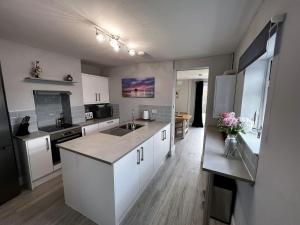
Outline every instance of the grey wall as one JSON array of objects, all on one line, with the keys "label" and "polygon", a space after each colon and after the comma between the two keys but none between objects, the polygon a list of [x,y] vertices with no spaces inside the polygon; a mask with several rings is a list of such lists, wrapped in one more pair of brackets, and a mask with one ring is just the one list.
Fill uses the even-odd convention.
[{"label": "grey wall", "polygon": [[300,153],[299,126],[300,122],[299,85],[300,80],[299,76],[300,66],[299,62],[300,48],[300,27],[299,20],[300,2],[295,0],[265,0],[250,26],[246,35],[236,51],[237,60],[272,16],[282,13],[287,12],[287,17],[284,25],[283,34],[281,42],[280,54],[274,57],[265,121],[257,171],[256,183],[253,187],[242,182],[238,183],[238,189],[237,204],[234,212],[236,225],[291,225],[300,224],[300,219],[299,215],[300,209],[300,197],[299,193],[300,187],[299,173],[300,169]]},{"label": "grey wall", "polygon": [[[110,77],[109,81],[110,95],[110,99],[111,103],[115,104],[119,104],[120,108],[120,121],[123,122],[131,119],[131,109],[134,109],[137,114],[139,111],[139,105],[145,105],[168,106],[172,106],[173,84],[175,82],[175,78],[173,72],[173,62],[161,62],[159,63],[145,63],[127,66],[113,67],[109,67],[104,69],[102,74]],[[153,75],[155,78],[155,98],[128,98],[122,97],[121,88],[121,78],[140,77],[140,78],[147,77],[152,77]]]},{"label": "grey wall", "polygon": [[103,66],[99,65],[93,63],[87,62],[82,60],[81,63],[81,72],[84,73],[88,74],[97,75],[101,76],[102,74],[102,67]]},{"label": "grey wall", "polygon": [[[83,103],[81,77],[81,64],[79,59],[31,47],[21,44],[0,39],[0,59],[8,105],[8,109],[10,112],[12,124],[13,126],[20,121],[20,118],[26,115],[30,115],[32,118],[32,122],[36,123],[35,105],[34,103],[33,90],[62,90],[71,92],[70,101],[72,112],[72,117],[74,114],[74,121],[79,123],[82,119],[82,116],[84,112]],[[30,72],[32,64],[35,60],[39,60],[43,71],[42,77],[45,78],[62,80],[66,74],[71,74],[77,83],[73,86],[24,82],[24,78],[30,76]],[[30,130],[33,131],[37,129],[36,124],[33,124]]]},{"label": "grey wall", "polygon": [[213,119],[213,103],[214,95],[215,81],[215,77],[218,75],[223,74],[223,72],[229,69],[231,69],[232,63],[232,54],[227,54],[225,55],[221,55],[208,57],[191,59],[177,60],[175,62],[174,68],[176,71],[180,70],[199,69],[205,67],[209,67],[208,91],[207,101],[206,118],[206,124],[209,125],[215,125],[217,121]]}]

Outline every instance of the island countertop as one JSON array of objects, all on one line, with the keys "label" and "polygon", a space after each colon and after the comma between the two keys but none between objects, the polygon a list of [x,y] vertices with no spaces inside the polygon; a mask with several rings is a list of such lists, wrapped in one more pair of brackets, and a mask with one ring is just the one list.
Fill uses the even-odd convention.
[{"label": "island countertop", "polygon": [[112,164],[117,161],[128,153],[160,131],[163,128],[170,123],[156,122],[150,122],[138,121],[135,123],[144,125],[144,126],[123,136],[117,136],[101,133],[92,134],[84,137],[79,138],[66,142],[56,145],[62,150],[67,150],[101,161],[108,164]]}]

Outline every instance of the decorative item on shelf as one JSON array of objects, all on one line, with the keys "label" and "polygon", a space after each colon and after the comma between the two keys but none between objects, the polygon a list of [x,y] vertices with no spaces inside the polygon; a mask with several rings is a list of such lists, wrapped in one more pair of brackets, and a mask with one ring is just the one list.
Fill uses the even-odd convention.
[{"label": "decorative item on shelf", "polygon": [[64,79],[65,81],[69,81],[72,82],[73,81],[73,77],[69,74],[65,76]]},{"label": "decorative item on shelf", "polygon": [[39,61],[35,61],[35,63],[33,63],[33,66],[31,71],[31,75],[36,78],[40,78],[41,75],[43,71],[41,67],[40,68],[40,64]]},{"label": "decorative item on shelf", "polygon": [[248,129],[248,120],[245,118],[238,118],[236,117],[234,112],[225,112],[220,115],[220,116],[218,120],[217,126],[220,131],[226,133],[227,135],[226,139],[225,140],[225,150],[224,154],[226,158],[234,158],[237,150],[237,141],[236,139],[238,132],[245,133],[245,130]]}]

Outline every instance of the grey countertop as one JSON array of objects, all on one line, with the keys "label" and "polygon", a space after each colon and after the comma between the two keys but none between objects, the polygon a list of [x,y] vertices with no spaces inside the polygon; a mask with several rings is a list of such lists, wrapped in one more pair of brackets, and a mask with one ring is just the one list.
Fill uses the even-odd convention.
[{"label": "grey countertop", "polygon": [[[24,136],[14,136],[15,138],[23,141],[27,141],[33,139],[50,135],[50,133],[42,131],[36,131]],[[107,117],[109,118],[100,119],[96,119],[88,120],[82,123],[76,124],[82,127],[94,124],[111,120],[120,118],[118,117]],[[70,128],[69,128],[65,130],[72,129]],[[54,133],[56,132],[51,132]],[[58,130],[57,132],[59,132]]]},{"label": "grey countertop", "polygon": [[43,137],[49,135],[49,133],[41,131],[36,131],[24,136],[13,136],[16,138],[23,141],[27,141],[33,139],[40,138],[38,137]]},{"label": "grey countertop", "polygon": [[107,117],[109,118],[99,119],[94,119],[88,120],[82,123],[78,124],[79,125],[82,127],[98,123],[105,122],[110,120],[119,119],[119,117]]},{"label": "grey countertop", "polygon": [[112,164],[118,160],[138,146],[158,132],[170,123],[154,122],[149,122],[137,121],[138,124],[146,125],[134,131],[123,136],[115,136],[107,134],[99,133],[94,134],[72,140],[58,145],[61,149],[70,151],[95,159],[104,162],[108,164]]},{"label": "grey countertop", "polygon": [[218,128],[208,126],[205,130],[205,138],[204,151],[203,156],[202,169],[206,171],[228,177],[233,179],[245,181],[250,183],[254,183],[255,181],[251,175],[249,171],[241,157],[239,153],[236,158],[232,159],[227,159],[229,158],[224,157],[225,146],[224,145],[224,140],[221,133],[216,129]]}]

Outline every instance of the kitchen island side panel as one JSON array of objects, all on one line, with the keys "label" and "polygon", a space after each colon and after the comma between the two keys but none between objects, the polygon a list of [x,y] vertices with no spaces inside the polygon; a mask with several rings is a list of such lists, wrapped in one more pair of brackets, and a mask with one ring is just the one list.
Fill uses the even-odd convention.
[{"label": "kitchen island side panel", "polygon": [[98,224],[103,225],[115,225],[116,223],[115,217],[114,196],[114,179],[113,168],[112,166],[79,154],[68,151],[61,148],[62,169],[64,188],[65,200],[66,204]]}]

